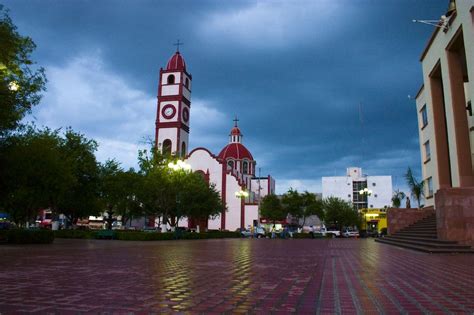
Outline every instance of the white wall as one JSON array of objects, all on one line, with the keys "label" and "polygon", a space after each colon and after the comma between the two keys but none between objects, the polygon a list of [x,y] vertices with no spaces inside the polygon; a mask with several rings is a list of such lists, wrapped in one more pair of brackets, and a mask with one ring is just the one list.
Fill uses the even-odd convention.
[{"label": "white wall", "polygon": [[253,225],[253,221],[256,220],[258,220],[258,205],[245,205],[245,223],[244,227],[246,227],[250,225]]},{"label": "white wall", "polygon": [[393,189],[392,191],[392,180],[391,176],[367,176],[367,183],[368,189],[372,190],[372,195],[368,197],[368,204],[369,208],[382,208],[386,206],[390,206],[392,202],[391,201]]},{"label": "white wall", "polygon": [[352,184],[353,178],[348,176],[341,176],[339,177],[322,177],[322,198],[335,197],[342,199],[349,202],[352,202],[353,185]]}]

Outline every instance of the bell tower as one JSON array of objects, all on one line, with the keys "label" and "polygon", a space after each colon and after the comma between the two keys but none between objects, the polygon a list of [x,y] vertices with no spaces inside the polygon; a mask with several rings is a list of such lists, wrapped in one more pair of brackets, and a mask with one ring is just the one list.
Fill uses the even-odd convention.
[{"label": "bell tower", "polygon": [[170,58],[165,69],[161,68],[159,80],[155,136],[155,145],[162,154],[171,154],[184,157],[188,151],[189,129],[191,98],[191,86],[192,76],[187,72],[185,61],[179,51],[179,45],[181,45],[178,40],[178,48],[174,55]]}]

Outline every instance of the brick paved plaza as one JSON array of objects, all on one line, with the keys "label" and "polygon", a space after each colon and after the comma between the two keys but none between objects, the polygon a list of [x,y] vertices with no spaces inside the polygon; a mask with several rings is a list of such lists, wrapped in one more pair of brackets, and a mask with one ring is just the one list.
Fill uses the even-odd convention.
[{"label": "brick paved plaza", "polygon": [[254,313],[358,313],[474,313],[474,255],[437,255],[421,253],[377,243],[370,239],[298,240],[242,239],[152,242],[137,242],[57,239],[53,245],[0,246],[0,314],[28,312],[49,313],[154,313],[172,312],[213,313],[231,312]]}]

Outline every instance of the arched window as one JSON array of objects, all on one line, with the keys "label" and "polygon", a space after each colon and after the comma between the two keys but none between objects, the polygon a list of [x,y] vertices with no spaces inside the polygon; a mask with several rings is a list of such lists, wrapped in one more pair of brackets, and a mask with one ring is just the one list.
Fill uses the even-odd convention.
[{"label": "arched window", "polygon": [[170,139],[165,139],[162,146],[162,154],[165,155],[171,155],[172,143]]},{"label": "arched window", "polygon": [[171,76],[170,74],[167,78],[167,83],[170,84],[175,84],[175,76],[171,74]]},{"label": "arched window", "polygon": [[184,157],[186,156],[186,145],[184,141],[182,142],[181,151],[181,156]]},{"label": "arched window", "polygon": [[185,80],[185,84],[186,88],[190,89],[189,88],[189,80],[187,77]]},{"label": "arched window", "polygon": [[243,163],[243,174],[247,174],[248,172],[248,163],[249,162],[245,161]]},{"label": "arched window", "polygon": [[231,160],[230,159],[227,163],[227,168],[228,170],[232,170],[234,166],[234,162]]}]

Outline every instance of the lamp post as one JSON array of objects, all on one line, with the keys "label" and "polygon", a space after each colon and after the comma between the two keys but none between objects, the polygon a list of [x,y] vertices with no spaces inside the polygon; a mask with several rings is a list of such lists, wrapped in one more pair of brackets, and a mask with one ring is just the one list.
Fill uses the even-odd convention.
[{"label": "lamp post", "polygon": [[235,192],[235,194],[236,198],[240,198],[241,200],[241,227],[242,229],[245,228],[245,208],[244,201],[249,195],[250,194],[246,191],[241,189],[240,191]]},{"label": "lamp post", "polygon": [[[191,171],[191,165],[181,160],[177,160],[176,162],[169,162],[168,164],[168,168],[173,172],[180,172],[182,171],[187,173]],[[162,223],[162,232],[166,232],[166,225],[165,218],[163,218]],[[177,206],[178,208],[180,204],[179,191],[177,192],[176,199]]]}]

